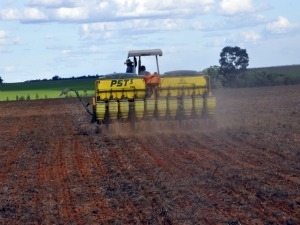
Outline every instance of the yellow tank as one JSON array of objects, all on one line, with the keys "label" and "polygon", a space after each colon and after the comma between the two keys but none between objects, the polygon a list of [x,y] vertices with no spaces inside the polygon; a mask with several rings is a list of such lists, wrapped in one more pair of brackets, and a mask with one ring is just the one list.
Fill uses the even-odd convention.
[{"label": "yellow tank", "polygon": [[[161,81],[157,90],[157,95],[161,98],[165,98],[169,101],[172,101],[173,104],[168,104],[168,111],[172,118],[174,118],[174,115],[181,116],[181,119],[188,119],[200,117],[203,113],[204,103],[203,99],[209,94],[209,85],[208,76],[200,74],[195,71],[171,71],[162,76],[161,77]],[[208,109],[210,110],[210,115],[214,110],[212,100],[210,100]],[[174,103],[174,98],[176,98],[178,102]],[[176,107],[173,106],[176,105]]]},{"label": "yellow tank", "polygon": [[95,87],[96,91],[96,100],[99,101],[116,100],[127,99],[144,98],[145,96],[145,83],[143,78],[132,75],[133,76],[129,76],[126,74],[113,74],[111,75],[107,75],[105,78],[97,80],[96,83]]},{"label": "yellow tank", "polygon": [[184,76],[184,73],[181,77],[180,75],[172,77],[172,73],[171,73],[167,76],[162,76],[160,85],[159,86],[159,96],[163,97],[170,97],[174,96],[179,97],[185,96],[202,95],[208,90],[208,86],[205,77],[202,75],[196,74],[193,76]]}]

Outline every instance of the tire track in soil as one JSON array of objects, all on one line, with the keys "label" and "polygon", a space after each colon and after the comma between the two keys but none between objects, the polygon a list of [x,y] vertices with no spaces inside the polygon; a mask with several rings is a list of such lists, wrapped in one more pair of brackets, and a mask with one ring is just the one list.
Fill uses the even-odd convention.
[{"label": "tire track in soil", "polygon": [[[152,220],[155,224],[159,221],[169,222],[160,214],[163,207],[161,200],[160,188],[157,184],[158,180],[162,179],[155,169],[157,164],[152,160],[152,163],[145,163],[145,158],[151,159],[140,147],[138,142],[129,137],[123,138],[125,137],[114,136],[115,148],[108,149],[108,152],[105,158],[111,160],[109,161],[110,171],[114,174],[107,174],[114,180],[109,180],[108,185],[112,185],[116,188],[117,194],[117,198],[119,202],[118,211],[118,218],[125,224],[149,224]],[[148,171],[144,166],[144,162],[147,166],[151,166]],[[134,160],[133,164],[133,158],[139,158],[138,160]]]},{"label": "tire track in soil", "polygon": [[10,148],[1,149],[1,153],[5,151],[5,155],[1,154],[1,164],[3,164],[0,175],[0,183],[4,184],[7,180],[9,173],[17,168],[15,163],[22,154],[24,154],[24,149],[21,143],[14,145],[12,142],[9,147]]},{"label": "tire track in soil", "polygon": [[[230,175],[234,170],[243,168],[244,171],[245,165],[250,169],[255,168],[252,164],[245,164],[239,157],[238,147],[242,144],[238,142],[233,142],[231,138],[227,136],[227,137],[220,136],[218,135],[213,137],[210,135],[204,134],[202,142],[198,142],[199,138],[193,137],[189,139],[190,141],[194,139],[197,144],[201,149],[205,149],[205,157],[209,156],[210,161],[206,161],[207,165],[211,165],[215,164],[216,169],[212,175],[214,175],[210,178],[222,176],[228,177],[228,181],[231,180]],[[246,196],[251,196],[253,192],[244,186],[242,194],[239,189],[241,187],[234,185],[233,186],[225,180],[224,184],[219,184],[215,187],[207,187],[211,189],[207,191],[211,199],[215,199],[214,200],[216,206],[215,211],[220,215],[224,215],[223,221],[229,220],[237,217],[239,210],[234,207],[241,207],[239,206],[234,206],[235,199],[239,199],[239,202],[248,202],[248,197]],[[214,190],[220,186],[218,193]],[[228,207],[228,202],[233,205],[230,207]],[[235,183],[236,178],[232,180]],[[223,162],[220,165],[219,162]],[[219,200],[224,199],[221,201]]]},{"label": "tire track in soil", "polygon": [[[196,132],[186,132],[181,134],[176,138],[164,138],[166,146],[169,146],[175,150],[176,154],[173,162],[178,167],[182,167],[181,183],[184,183],[183,190],[184,190],[178,200],[173,203],[177,208],[178,211],[183,211],[180,216],[181,220],[191,220],[197,223],[201,220],[201,223],[207,223],[203,215],[207,214],[207,218],[214,218],[217,222],[216,215],[221,214],[211,210],[207,211],[206,208],[211,206],[204,204],[208,202],[208,198],[213,198],[214,192],[207,184],[213,173],[213,168],[211,166],[216,160],[220,159],[220,156],[209,148],[209,147],[213,142],[205,140],[205,145],[203,145],[203,135]],[[201,195],[196,197],[199,200],[194,200],[195,196],[195,193],[201,193]],[[183,169],[185,165],[190,170],[187,174],[187,169]],[[215,202],[220,202],[216,197]],[[222,221],[225,218],[218,218]],[[183,210],[180,208],[185,208],[188,210]],[[224,213],[220,215],[225,216]]]},{"label": "tire track in soil", "polygon": [[91,174],[88,167],[89,167],[89,163],[87,163],[85,156],[85,150],[82,145],[82,141],[84,141],[79,137],[73,136],[73,145],[74,145],[69,153],[72,158],[72,163],[74,167],[75,170],[78,171],[79,177],[80,180],[84,180],[86,178]]},{"label": "tire track in soil", "polygon": [[[248,161],[258,163],[257,170],[257,177],[264,178],[259,180],[259,184],[255,186],[253,185],[247,186],[243,185],[246,190],[252,193],[256,200],[253,204],[251,211],[259,217],[261,221],[277,221],[283,224],[291,218],[297,225],[300,221],[298,217],[300,211],[295,199],[298,195],[297,192],[288,192],[284,190],[295,190],[295,185],[299,186],[293,179],[289,181],[289,175],[293,176],[295,174],[295,170],[290,166],[295,159],[291,158],[288,151],[292,151],[292,149],[285,148],[284,151],[276,152],[275,148],[276,141],[267,145],[268,140],[261,139],[261,137],[258,138],[257,133],[254,133],[254,136],[250,138],[244,138],[235,134],[231,134],[232,139],[242,143],[243,149],[251,149],[248,151],[244,151],[240,154]],[[283,172],[281,168],[290,168],[291,169],[285,169]],[[282,165],[287,164],[287,167]],[[285,175],[281,174],[284,172]]]},{"label": "tire track in soil", "polygon": [[[250,181],[244,180],[247,179],[247,175],[242,175],[251,171],[257,171],[257,173],[261,173],[261,164],[249,160],[245,161],[246,160],[245,156],[255,150],[251,148],[246,148],[243,145],[243,141],[237,141],[232,139],[231,136],[226,135],[226,136],[221,135],[220,137],[222,141],[220,144],[217,140],[211,140],[215,147],[220,146],[219,151],[221,155],[221,162],[224,162],[219,167],[223,170],[219,170],[217,175],[222,176],[229,181],[224,180],[220,187],[220,193],[214,193],[215,197],[219,198],[219,199],[223,198],[223,203],[218,202],[218,207],[223,215],[226,215],[226,219],[238,218],[242,222],[248,223],[250,219],[245,216],[245,211],[248,211],[251,207],[252,214],[261,215],[261,207],[253,207],[249,201],[253,201],[253,197],[256,195],[253,189],[257,183],[257,181],[253,184],[249,182],[254,178],[250,177]],[[240,146],[244,147],[241,151]],[[259,177],[258,182],[261,181]],[[231,204],[230,208],[227,206]],[[217,151],[219,150],[213,149]]]},{"label": "tire track in soil", "polygon": [[[3,143],[9,143],[8,145],[4,145],[4,147],[1,151],[1,160],[3,165],[1,168],[0,179],[0,183],[4,183],[7,179],[8,174],[12,171],[16,170],[16,162],[18,161],[19,157],[25,153],[25,149],[23,145],[22,141],[24,141],[24,130],[30,128],[31,125],[27,120],[19,122],[18,118],[16,123],[11,124],[8,122],[9,118],[8,116],[5,120],[4,117],[2,122],[1,120],[1,140],[3,137]],[[23,129],[20,129],[20,123],[21,124],[21,128]],[[13,137],[15,138],[10,138]]]},{"label": "tire track in soil", "polygon": [[[128,147],[127,140],[122,138],[123,137],[114,136],[114,145],[109,144],[107,150],[105,154],[105,160],[108,167],[109,167],[107,177],[108,175],[108,179],[106,185],[107,190],[110,190],[111,188],[115,189],[116,195],[114,199],[118,201],[119,205],[114,205],[114,201],[112,205],[113,208],[117,207],[118,209],[117,217],[125,224],[135,224],[139,222],[139,221],[144,222],[140,214],[141,210],[139,202],[141,200],[143,203],[144,199],[140,194],[141,190],[141,185],[140,183],[143,178],[138,175],[134,169],[134,167],[129,159],[126,154],[131,150]],[[141,169],[141,167],[138,167],[137,170]],[[110,199],[110,196],[106,196]]]},{"label": "tire track in soil", "polygon": [[[263,143],[253,141],[249,140],[250,139],[245,140],[233,134],[232,139],[235,140],[238,144],[239,140],[243,145],[243,151],[240,152],[241,158],[244,157],[244,160],[250,162],[248,163],[254,162],[256,163],[252,163],[260,170],[265,170],[264,175],[268,177],[270,180],[269,186],[270,184],[271,186],[272,180],[276,179],[277,183],[283,183],[286,185],[294,186],[300,184],[300,181],[295,174],[298,172],[294,171],[299,169],[292,166],[292,165],[296,165],[298,160],[287,155],[285,156],[283,152],[281,153],[276,152],[272,147],[265,147]],[[290,169],[283,171],[280,168],[280,166],[285,163],[291,165]],[[266,159],[268,159],[268,164],[266,164]]]},{"label": "tire track in soil", "polygon": [[[42,151],[40,155],[39,162],[37,170],[38,182],[40,189],[39,193],[40,203],[35,207],[38,209],[42,209],[43,213],[43,220],[45,224],[57,224],[61,223],[62,219],[59,214],[59,209],[62,199],[59,195],[59,192],[61,189],[60,185],[61,181],[59,175],[61,174],[54,174],[61,170],[58,170],[59,164],[59,151],[62,150],[58,148],[59,142],[55,137],[55,133],[59,132],[61,128],[59,121],[57,119],[57,115],[51,115],[45,119],[45,125],[44,130],[39,131],[47,138],[48,143],[46,148]],[[47,112],[48,110],[46,107],[45,109]]]},{"label": "tire track in soil", "polygon": [[[30,132],[31,128],[35,129],[35,123],[36,118],[32,116],[27,118],[21,126],[23,129],[20,130],[19,138],[19,142],[23,144],[21,148],[25,151],[20,158],[18,166],[14,170],[15,177],[17,177],[16,181],[17,185],[21,190],[19,193],[15,193],[21,198],[18,214],[20,216],[20,220],[25,223],[38,223],[42,221],[42,217],[39,210],[35,210],[34,206],[38,204],[38,197],[39,189],[37,173],[37,167],[39,155],[38,148],[34,145],[37,140],[37,136],[35,132]],[[30,138],[27,137],[30,136]]]},{"label": "tire track in soil", "polygon": [[72,177],[70,177],[70,172],[68,171],[67,164],[70,164],[70,158],[66,157],[70,151],[70,140],[63,138],[65,139],[56,140],[57,142],[54,147],[55,162],[54,163],[52,172],[51,172],[54,183],[57,190],[58,208],[60,220],[64,223],[68,224],[72,223],[79,224],[83,224],[81,217],[76,213],[74,205],[74,197],[71,192],[70,187],[72,183]]},{"label": "tire track in soil", "polygon": [[31,201],[32,195],[29,199],[28,190],[28,183],[27,179],[32,179],[32,174],[29,167],[21,171],[18,169],[19,163],[17,159],[26,153],[26,149],[20,143],[14,146],[10,146],[9,156],[5,162],[8,163],[6,166],[4,171],[1,171],[1,180],[0,184],[3,185],[3,190],[5,190],[5,195],[3,194],[4,198],[0,197],[1,201],[0,205],[1,211],[0,218],[4,219],[3,224],[16,223],[21,221],[25,222],[29,219],[28,216],[28,211],[25,205],[29,201]]},{"label": "tire track in soil", "polygon": [[[29,132],[35,125],[35,117],[31,117],[20,121],[11,125],[12,129],[8,130],[14,134],[11,134],[12,139],[6,141],[4,142],[9,144],[3,149],[1,149],[1,153],[6,152],[8,158],[4,161],[5,165],[1,172],[0,179],[0,183],[5,184],[4,188],[9,190],[8,195],[4,202],[10,202],[9,205],[14,208],[9,208],[5,205],[2,206],[1,210],[5,215],[7,214],[6,210],[10,211],[14,211],[13,217],[8,217],[10,221],[28,223],[40,223],[42,219],[41,211],[34,209],[41,209],[36,205],[40,206],[39,201],[39,186],[37,183],[38,178],[37,173],[38,155],[35,151],[33,143],[37,142],[35,134],[29,140],[28,135],[33,133]],[[2,154],[2,159],[5,159]]]},{"label": "tire track in soil", "polygon": [[[62,191],[60,185],[62,181],[59,175],[63,174],[55,174],[58,172],[64,172],[59,169],[59,154],[62,149],[57,146],[61,146],[55,136],[56,133],[61,133],[63,127],[60,122],[62,118],[57,116],[57,114],[50,114],[49,108],[45,107],[46,108],[41,109],[51,116],[49,116],[43,120],[44,126],[39,126],[40,131],[38,131],[44,135],[40,137],[45,137],[47,144],[44,150],[41,151],[40,156],[38,161],[37,172],[37,176],[39,189],[38,196],[38,200],[35,205],[35,208],[42,211],[43,222],[46,224],[57,224],[62,223],[63,219],[59,216],[60,205],[62,201],[62,195],[59,195],[60,191]],[[61,142],[65,139],[60,138]]]},{"label": "tire track in soil", "polygon": [[[209,214],[208,218],[214,218],[218,215],[210,210],[206,210],[206,208],[210,208],[210,206],[205,206],[208,196],[211,196],[212,190],[202,182],[208,178],[210,170],[212,174],[212,168],[210,166],[213,160],[220,157],[205,146],[203,146],[201,138],[199,139],[198,135],[195,137],[188,132],[179,134],[180,138],[179,137],[174,140],[172,137],[164,138],[164,143],[171,148],[174,148],[176,151],[180,160],[181,156],[187,162],[181,162],[177,164],[183,166],[185,165],[189,170],[183,168],[182,181],[185,186],[182,187],[183,191],[179,192],[179,197],[175,204],[177,204],[177,211],[182,213],[178,215],[180,219],[181,217],[181,222],[187,221],[195,221],[196,224],[198,219],[203,223],[209,223],[202,217]],[[195,196],[195,193],[201,193],[201,195]],[[200,206],[203,206],[199,208],[199,203],[201,203]],[[198,201],[192,200],[196,198]],[[182,208],[186,208],[186,210],[182,210]],[[180,190],[180,187],[176,188]],[[190,155],[192,152],[192,157]],[[192,133],[195,135],[195,132]],[[187,202],[187,198],[189,201]]]},{"label": "tire track in soil", "polygon": [[[44,138],[42,138],[38,135],[40,131],[38,126],[36,126],[38,119],[37,117],[30,117],[30,119],[26,120],[23,125],[25,129],[21,131],[18,141],[22,144],[23,153],[18,162],[18,167],[14,168],[14,172],[16,180],[17,186],[21,191],[17,192],[15,195],[19,196],[20,201],[18,203],[19,205],[17,213],[17,216],[20,222],[31,224],[32,223],[41,223],[43,220],[43,214],[42,205],[40,199],[43,194],[43,187],[40,185],[38,173],[40,162],[39,160],[43,158],[44,152]],[[27,131],[33,128],[36,132],[29,132]],[[27,137],[30,133],[30,138]]]},{"label": "tire track in soil", "polygon": [[[191,158],[187,158],[188,162],[193,165],[192,167],[194,171],[190,173],[190,177],[198,171],[194,168],[200,168],[202,165],[203,171],[208,171],[209,167],[205,168],[202,164],[211,165],[213,160],[220,159],[220,155],[218,151],[212,151],[211,146],[215,142],[212,140],[208,140],[210,141],[205,140],[205,145],[202,144],[202,140],[197,137],[193,137],[195,136],[190,134],[188,135],[182,135],[181,140],[189,140],[187,147],[186,145],[186,141],[182,141],[182,144],[179,138],[175,140],[165,137],[163,139],[166,146],[170,149],[174,148],[177,154],[172,154],[172,159],[170,164],[172,164],[178,167],[183,166],[182,158],[186,158],[185,153],[187,151],[192,152],[190,151],[195,151],[193,155],[197,157]],[[209,190],[211,188],[201,187],[196,191],[204,192],[211,196],[213,195],[213,191]],[[221,160],[227,160],[227,161],[231,158],[229,155],[223,154],[221,156]],[[197,158],[198,154],[204,155],[204,161],[198,161]],[[227,217],[231,217],[230,213],[223,213],[222,214]],[[182,168],[183,174],[183,178],[185,174],[186,176],[186,172],[184,168]],[[169,155],[165,149],[161,149],[161,152],[165,152],[168,156]],[[226,206],[223,202],[217,201],[220,205]],[[191,146],[197,146],[194,150]],[[154,149],[158,148],[156,146]]]},{"label": "tire track in soil", "polygon": [[164,171],[156,171],[157,163],[148,153],[149,146],[143,146],[140,135],[134,135],[122,140],[124,148],[124,156],[130,166],[130,171],[127,179],[134,184],[138,186],[138,198],[140,201],[134,203],[136,215],[138,215],[139,221],[144,224],[159,223],[159,221],[163,224],[171,224],[176,223],[170,216],[169,212],[175,211],[171,208],[170,199],[173,191],[172,186],[165,176],[169,174]]},{"label": "tire track in soil", "polygon": [[81,168],[80,169],[80,186],[82,190],[76,193],[80,195],[78,195],[76,201],[76,210],[78,214],[82,215],[85,224],[90,224],[99,223],[107,220],[107,218],[114,218],[116,212],[111,209],[107,201],[103,196],[102,190],[98,187],[100,182],[104,180],[106,176],[106,172],[107,168],[103,164],[103,160],[100,154],[96,150],[93,145],[93,141],[90,137],[86,136],[78,136],[73,138],[78,140],[75,145],[75,149],[74,154],[78,154],[82,157],[75,159],[77,169]]},{"label": "tire track in soil", "polygon": [[[152,158],[148,151],[149,146],[145,147],[141,142],[136,136],[133,136],[122,140],[123,142],[122,146],[124,146],[124,156],[126,159],[127,168],[135,172],[138,172],[139,174],[138,178],[143,177],[143,178],[147,178],[143,180],[147,180],[151,181],[157,178],[157,172],[153,171],[156,167],[157,161],[156,163],[155,158]],[[133,174],[132,177],[134,177]]]},{"label": "tire track in soil", "polygon": [[[154,214],[159,220],[163,220],[180,224],[190,221],[192,223],[197,224],[196,220],[200,218],[201,212],[198,212],[198,216],[194,215],[199,207],[197,205],[198,202],[193,201],[193,191],[190,190],[195,182],[194,176],[192,174],[188,174],[184,168],[184,164],[178,169],[184,171],[178,175],[178,171],[175,171],[175,167],[178,167],[180,163],[184,163],[182,156],[183,150],[179,151],[180,147],[177,146],[177,141],[170,135],[166,135],[155,139],[151,136],[142,137],[138,135],[137,139],[132,142],[137,142],[137,143],[143,147],[137,152],[131,152],[133,148],[131,147],[125,149],[130,149],[128,153],[130,160],[134,157],[138,158],[138,156],[147,155],[145,158],[149,158],[152,163],[152,168],[149,168],[148,172],[145,171],[146,177],[157,167],[156,157],[152,158],[154,150],[162,146],[164,147],[159,149],[159,153],[164,152],[166,156],[173,159],[168,162],[173,166],[174,174],[165,171],[160,175],[156,174],[152,175],[149,179],[156,182],[161,179],[161,186],[157,186],[149,197],[149,192],[145,194],[150,202],[153,209],[152,218]],[[143,168],[143,162],[139,162],[141,168]],[[159,143],[158,146],[153,146],[153,143]],[[147,217],[143,217],[149,220],[149,212]],[[160,139],[160,143],[156,140]],[[142,161],[138,159],[134,161]],[[150,143],[146,142],[150,140]],[[173,154],[169,154],[170,151]],[[163,210],[163,214],[160,210]]]},{"label": "tire track in soil", "polygon": [[[246,162],[248,163],[242,161],[245,153],[250,154],[256,154],[257,150],[251,146],[245,147],[243,139],[237,141],[230,136],[222,138],[222,140],[226,140],[224,146],[226,147],[224,152],[226,151],[225,157],[228,157],[228,160],[233,159],[235,164],[239,162],[239,161],[243,162],[238,168],[242,168],[246,172],[250,170],[255,170],[259,173],[261,173],[261,170],[267,168],[262,168],[260,163],[256,164],[258,163],[251,161]],[[249,201],[249,197],[255,196],[255,184],[250,184],[250,187],[248,182],[242,182],[237,186],[232,186],[224,185],[228,187],[221,189],[222,193],[226,193],[227,192],[230,198],[229,202],[234,202],[233,198],[234,199],[239,199],[239,202],[245,202]],[[269,211],[271,206],[266,201],[264,204],[260,204],[258,207],[248,206],[246,207],[251,207],[252,212],[257,213],[255,214],[260,215],[261,219],[267,220],[270,216]],[[231,209],[226,207],[227,216],[234,215],[238,215],[240,211],[241,215],[245,215],[243,211],[239,210],[235,208]],[[227,151],[228,147],[232,147],[237,148],[243,144],[243,151],[233,151],[230,156]],[[226,166],[227,170],[236,168],[234,166]],[[279,209],[287,212],[290,209],[283,209],[282,206],[276,209]],[[213,145],[218,145],[217,141],[212,141]],[[237,177],[232,180],[237,182]],[[224,174],[226,178],[229,175]],[[226,158],[222,159],[226,161]],[[230,176],[229,179],[233,179]],[[270,184],[271,186],[272,180]],[[261,213],[264,212],[264,214]],[[275,179],[270,179],[273,180]]]},{"label": "tire track in soil", "polygon": [[219,153],[219,150],[212,149],[213,141],[209,139],[198,137],[199,133],[195,134],[191,133],[181,133],[177,134],[175,133],[171,135],[161,135],[158,137],[149,136],[143,140],[143,145],[146,150],[148,150],[148,154],[153,156],[156,160],[158,157],[159,161],[163,161],[164,167],[167,167],[167,171],[173,170],[173,174],[179,175],[180,173],[183,178],[187,175],[193,175],[197,172],[201,172],[214,169],[209,166],[212,162],[224,159],[228,161],[229,157],[223,153]]},{"label": "tire track in soil", "polygon": [[203,142],[201,135],[195,132],[187,132],[180,134],[174,134],[175,138],[169,136],[164,136],[163,141],[169,148],[172,153],[169,159],[175,166],[175,168],[180,168],[183,173],[182,175],[184,178],[187,174],[193,176],[198,173],[202,173],[205,171],[212,169],[206,163],[217,159],[219,155],[212,152],[205,146],[208,146],[212,143],[208,142],[204,147]]},{"label": "tire track in soil", "polygon": [[135,137],[129,137],[125,139],[121,138],[119,143],[122,143],[123,149],[122,155],[126,162],[127,173],[125,173],[125,176],[129,182],[134,188],[136,195],[131,199],[133,207],[130,207],[132,213],[134,211],[134,219],[135,223],[139,222],[143,224],[147,224],[151,223],[158,224],[172,224],[172,223],[166,209],[168,209],[168,202],[165,195],[169,195],[170,191],[166,185],[165,171],[160,171],[156,169],[157,163],[142,147],[139,140]]},{"label": "tire track in soil", "polygon": [[[33,150],[31,146],[26,149],[26,155],[28,155],[30,160],[29,166],[25,170],[27,174],[25,179],[20,179],[21,183],[18,184],[24,191],[22,195],[25,201],[22,205],[22,222],[27,223],[40,223],[44,220],[45,216],[43,210],[44,208],[41,202],[41,200],[45,194],[44,185],[40,181],[39,171],[40,169],[40,162],[44,160],[44,151],[38,152],[34,152],[37,150]],[[34,144],[37,140],[34,136],[31,140]]]},{"label": "tire track in soil", "polygon": [[[184,165],[178,163],[182,161],[175,149],[175,151],[167,144],[165,143],[169,140],[163,135],[145,135],[144,137],[139,139],[139,141],[142,147],[153,160],[155,163],[165,171],[171,175],[177,175],[181,174],[182,175],[186,174],[187,170],[186,172]],[[175,140],[171,140],[175,142],[177,141]],[[172,145],[174,146],[173,142]]]},{"label": "tire track in soil", "polygon": [[[265,147],[263,143],[252,141],[248,139],[243,139],[235,135],[229,135],[235,142],[243,144],[243,151],[240,151],[240,158],[246,158],[244,159],[251,162],[255,161],[254,165],[255,165],[258,171],[263,172],[264,176],[268,177],[269,183],[266,179],[263,183],[272,186],[273,180],[277,180],[277,184],[290,185],[289,189],[296,185],[300,184],[299,180],[295,174],[296,173],[293,167],[289,170],[282,171],[279,166],[284,163],[288,163],[292,165],[291,161],[295,161],[298,160],[287,156],[283,156],[284,153],[280,153],[276,152],[272,147]],[[267,159],[269,160],[268,164],[264,161]],[[272,157],[269,156],[272,155]]]},{"label": "tire track in soil", "polygon": [[43,209],[43,216],[45,224],[54,224],[59,223],[59,202],[62,200],[58,198],[58,188],[60,188],[54,179],[56,175],[52,173],[54,173],[53,165],[55,165],[56,161],[56,156],[57,156],[53,150],[55,150],[55,143],[54,145],[50,145],[48,150],[44,151],[39,160],[38,170],[37,171],[39,187],[43,191],[39,191],[40,205],[36,205],[36,209],[37,208]]},{"label": "tire track in soil", "polygon": [[105,167],[105,163],[102,155],[100,150],[102,147],[101,142],[98,141],[99,137],[97,136],[95,137],[89,137],[87,153],[89,162],[92,163],[93,167],[93,172],[101,174],[101,176],[106,177],[108,172],[108,169],[106,165]]},{"label": "tire track in soil", "polygon": [[194,141],[202,150],[205,150],[205,157],[209,155],[209,159],[215,159],[214,162],[227,162],[221,166],[229,166],[232,168],[241,168],[248,167],[252,169],[257,168],[257,165],[254,165],[246,163],[243,158],[241,159],[238,157],[244,149],[240,152],[240,146],[242,146],[242,142],[234,142],[230,136],[218,133],[217,134],[211,133],[213,134],[202,134],[201,141],[199,143],[199,137],[194,135],[190,137],[190,142]]},{"label": "tire track in soil", "polygon": [[132,190],[131,181],[127,178],[128,171],[132,166],[127,161],[123,154],[126,146],[123,146],[123,142],[118,138],[117,141],[114,141],[114,145],[108,147],[104,154],[104,161],[108,169],[107,178],[104,183],[104,196],[108,201],[111,208],[116,211],[115,218],[112,219],[115,221],[119,221],[120,223],[131,224],[127,222],[129,219],[134,225],[135,221],[132,217],[132,213],[127,212],[136,212],[135,207],[129,194],[127,188],[129,188],[130,193],[135,194],[135,190]]}]

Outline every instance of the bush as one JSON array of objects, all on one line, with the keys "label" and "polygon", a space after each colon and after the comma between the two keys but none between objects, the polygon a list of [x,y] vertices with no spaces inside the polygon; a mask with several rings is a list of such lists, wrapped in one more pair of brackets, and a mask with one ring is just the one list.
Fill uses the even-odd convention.
[{"label": "bush", "polygon": [[237,75],[236,78],[233,83],[231,83],[230,87],[251,87],[270,86],[291,85],[296,84],[300,84],[300,77],[286,74],[280,74],[271,72],[261,71],[257,71],[253,72],[249,72],[243,73]]}]

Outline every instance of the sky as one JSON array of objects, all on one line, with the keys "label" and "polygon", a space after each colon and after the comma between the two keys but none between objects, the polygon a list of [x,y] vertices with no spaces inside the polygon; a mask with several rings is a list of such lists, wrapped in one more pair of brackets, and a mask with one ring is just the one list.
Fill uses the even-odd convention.
[{"label": "sky", "polygon": [[[299,12],[300,0],[147,0],[1,0],[0,5],[0,75],[5,83],[11,83],[39,79],[50,79],[56,75],[63,78],[90,75],[102,75],[117,72],[125,72],[126,68],[124,64],[129,50],[152,49],[162,49],[164,55],[159,58],[160,73],[173,70],[184,69],[201,71],[211,66],[219,65],[220,53],[225,46],[237,46],[246,50],[249,56],[249,64],[248,68],[300,64],[300,16]],[[149,72],[155,72],[154,58],[148,58],[143,62]]]}]

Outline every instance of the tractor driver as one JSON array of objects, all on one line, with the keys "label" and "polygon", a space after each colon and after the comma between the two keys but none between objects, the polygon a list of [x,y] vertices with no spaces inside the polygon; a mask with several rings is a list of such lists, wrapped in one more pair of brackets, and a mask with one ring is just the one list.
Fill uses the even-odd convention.
[{"label": "tractor driver", "polygon": [[134,73],[134,67],[136,67],[137,63],[136,64],[136,59],[134,56],[134,62],[135,60],[134,64],[129,58],[123,63],[127,65],[126,72],[127,73]]}]

